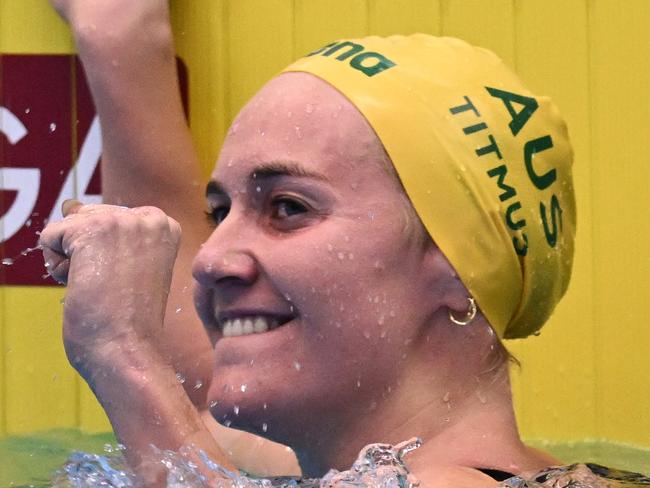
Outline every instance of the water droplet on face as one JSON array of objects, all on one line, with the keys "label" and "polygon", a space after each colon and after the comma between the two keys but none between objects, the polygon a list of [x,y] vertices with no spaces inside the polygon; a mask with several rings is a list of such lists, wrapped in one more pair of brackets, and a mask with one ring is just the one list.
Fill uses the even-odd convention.
[{"label": "water droplet on face", "polygon": [[196,380],[195,384],[193,388],[196,390],[200,389],[203,385],[203,384],[202,380],[198,379],[200,380]]},{"label": "water droplet on face", "polygon": [[356,385],[357,388],[360,388],[361,386],[361,381],[359,380],[357,380]]},{"label": "water droplet on face", "polygon": [[242,384],[240,388],[241,392],[246,392],[247,388],[247,385],[246,384]]},{"label": "water droplet on face", "polygon": [[9,266],[13,265],[14,261],[12,258],[5,258],[1,260],[2,265]]},{"label": "water droplet on face", "polygon": [[227,420],[224,422],[224,426],[229,427],[232,425],[232,421],[231,420]]},{"label": "water droplet on face", "polygon": [[301,363],[294,361],[293,363],[293,367],[298,371],[300,371],[302,367]]},{"label": "water droplet on face", "polygon": [[262,428],[263,432],[267,432],[268,427],[267,423],[263,423],[262,426]]},{"label": "water droplet on face", "polygon": [[219,402],[216,400],[214,400],[210,402],[209,405],[210,408],[213,408],[217,406]]},{"label": "water droplet on face", "polygon": [[175,311],[176,314],[177,312],[177,314],[181,312],[182,311],[182,307],[177,307]]},{"label": "water droplet on face", "polygon": [[264,403],[263,406],[263,410],[266,410],[267,408],[267,403]]},{"label": "water droplet on face", "polygon": [[255,190],[257,191],[255,192],[259,192],[257,193],[261,192],[261,188],[260,186],[256,186]]},{"label": "water droplet on face", "polygon": [[49,124],[49,132],[52,133],[56,131],[57,127],[56,123],[53,122]]},{"label": "water droplet on face", "polygon": [[177,380],[182,384],[185,383],[186,379],[182,373],[178,372],[177,371],[176,376]]},{"label": "water droplet on face", "polygon": [[235,415],[238,415],[240,410],[238,405],[235,405],[233,408],[233,413],[234,411]]},{"label": "water droplet on face", "polygon": [[29,114],[31,111],[31,109],[30,108],[26,108],[24,111],[25,114]]}]

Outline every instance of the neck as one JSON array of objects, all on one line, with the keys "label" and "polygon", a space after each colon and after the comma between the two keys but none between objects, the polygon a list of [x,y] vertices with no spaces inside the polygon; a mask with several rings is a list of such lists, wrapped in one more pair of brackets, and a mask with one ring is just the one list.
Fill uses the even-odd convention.
[{"label": "neck", "polygon": [[513,410],[507,364],[503,364],[498,370],[484,373],[477,369],[468,376],[455,374],[463,368],[438,369],[442,374],[432,375],[429,367],[412,370],[401,376],[402,381],[390,387],[390,394],[374,395],[381,398],[370,412],[367,402],[358,402],[342,415],[317,424],[329,427],[307,435],[310,440],[309,445],[292,443],[304,473],[309,476],[321,476],[330,468],[341,470],[349,469],[359,452],[365,445],[378,442],[396,444],[412,437],[420,437],[423,441],[422,447],[407,456],[406,462],[414,474],[429,470],[435,465],[448,467],[493,468],[514,473],[540,469],[548,465],[549,459],[529,450],[520,439]]}]

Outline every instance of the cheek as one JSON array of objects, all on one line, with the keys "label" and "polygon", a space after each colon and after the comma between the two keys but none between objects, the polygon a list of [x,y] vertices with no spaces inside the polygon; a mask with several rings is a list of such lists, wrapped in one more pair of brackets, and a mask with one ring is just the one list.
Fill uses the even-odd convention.
[{"label": "cheek", "polygon": [[397,253],[403,249],[389,240],[363,239],[358,229],[343,229],[339,227],[316,232],[292,243],[290,259],[283,259],[285,265],[282,273],[270,273],[283,277],[276,282],[276,286],[296,307],[305,325],[303,344],[311,344],[316,348],[326,348],[331,355],[333,346],[339,348],[342,353],[351,353],[353,358],[367,354],[398,354],[391,348],[385,348],[387,344],[396,345],[404,342],[410,331],[398,326],[413,307],[409,280],[402,277],[404,260],[397,259]]}]

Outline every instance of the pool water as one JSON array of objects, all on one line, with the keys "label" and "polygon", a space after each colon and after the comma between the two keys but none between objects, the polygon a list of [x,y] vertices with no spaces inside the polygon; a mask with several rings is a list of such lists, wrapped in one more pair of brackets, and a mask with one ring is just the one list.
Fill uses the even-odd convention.
[{"label": "pool water", "polygon": [[[64,429],[22,436],[14,436],[0,439],[0,487],[46,487],[53,472],[62,466],[73,451],[105,454],[105,445],[116,444],[112,434],[85,434],[73,429]],[[568,464],[579,462],[590,462],[620,469],[650,474],[650,450],[613,443],[589,441],[566,444],[551,443],[542,441],[528,441],[533,445],[549,452]]]},{"label": "pool water", "polygon": [[76,450],[88,452],[103,453],[105,444],[112,444],[116,442],[112,434],[108,433],[89,435],[74,429],[58,429],[40,433],[21,436],[11,436],[0,440],[0,488],[36,485],[37,486],[48,486],[44,482],[50,479],[50,475],[57,469],[62,466],[71,453]]}]

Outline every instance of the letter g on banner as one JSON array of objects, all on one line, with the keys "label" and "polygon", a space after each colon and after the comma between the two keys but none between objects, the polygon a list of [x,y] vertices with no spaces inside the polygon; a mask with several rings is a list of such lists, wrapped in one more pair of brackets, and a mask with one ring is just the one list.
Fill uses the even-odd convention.
[{"label": "letter g on banner", "polygon": [[[0,168],[0,190],[17,192],[16,198],[7,212],[0,216],[0,243],[5,242],[16,234],[22,227],[34,209],[40,189],[40,170],[36,168]],[[13,146],[29,133],[18,117],[5,107],[0,106],[0,131],[8,140]]]}]

